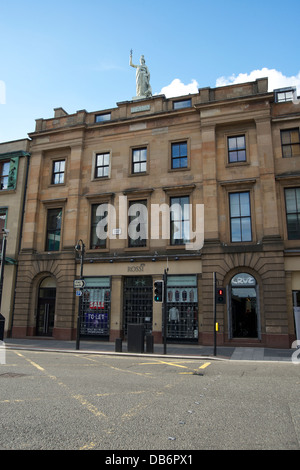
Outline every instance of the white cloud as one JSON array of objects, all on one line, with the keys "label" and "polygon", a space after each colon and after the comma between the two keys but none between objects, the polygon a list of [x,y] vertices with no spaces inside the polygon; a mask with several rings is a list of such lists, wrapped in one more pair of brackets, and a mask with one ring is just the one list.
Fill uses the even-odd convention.
[{"label": "white cloud", "polygon": [[189,94],[198,93],[198,84],[196,80],[192,79],[191,83],[186,85],[182,83],[180,79],[176,78],[168,85],[162,88],[159,94],[164,94],[167,98],[186,95]]},{"label": "white cloud", "polygon": [[268,77],[268,91],[273,91],[274,89],[292,86],[296,86],[298,97],[300,94],[300,70],[297,75],[288,77],[282,74],[283,73],[274,69],[263,68],[260,70],[254,70],[248,74],[246,73],[241,73],[237,75],[233,75],[229,77],[219,77],[216,81],[216,87],[228,85],[233,84],[242,83],[250,81],[254,81],[258,78]]}]

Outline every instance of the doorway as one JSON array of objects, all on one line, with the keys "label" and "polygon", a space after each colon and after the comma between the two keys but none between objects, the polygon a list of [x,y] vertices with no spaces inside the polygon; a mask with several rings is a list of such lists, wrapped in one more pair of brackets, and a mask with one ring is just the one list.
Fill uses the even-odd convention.
[{"label": "doorway", "polygon": [[133,276],[124,278],[123,305],[123,326],[124,334],[127,335],[129,324],[143,324],[145,327],[145,334],[152,333],[152,317],[153,295],[152,276],[141,276],[137,277]]},{"label": "doorway", "polygon": [[46,277],[41,283],[39,288],[38,297],[37,319],[36,324],[36,335],[41,336],[52,336],[54,324],[55,309],[56,293],[56,284],[54,279],[50,277]]},{"label": "doorway", "polygon": [[259,338],[259,332],[257,287],[255,278],[247,273],[240,273],[232,278],[230,286],[230,325],[231,329],[230,333],[230,337],[235,338]]}]

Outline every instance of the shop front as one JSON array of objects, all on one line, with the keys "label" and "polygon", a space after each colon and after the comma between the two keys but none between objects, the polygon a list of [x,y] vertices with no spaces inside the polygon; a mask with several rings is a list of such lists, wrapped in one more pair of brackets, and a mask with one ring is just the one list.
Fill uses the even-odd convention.
[{"label": "shop front", "polygon": [[[164,326],[163,321],[163,304],[154,301],[154,282],[162,277],[167,264],[163,261],[156,261],[122,263],[114,262],[104,264],[92,263],[84,265],[84,277],[85,285],[82,291],[82,295],[78,294],[76,305],[80,312],[80,337],[89,339],[114,341],[118,338],[127,339],[129,325],[144,325],[145,335],[153,335],[154,342],[161,343],[163,339]],[[199,266],[199,260],[193,260],[188,263],[176,261],[169,261],[169,273],[167,277],[166,300],[167,332],[167,340],[174,342],[197,342],[199,335],[198,303],[199,299],[198,288],[198,274],[193,274]],[[96,276],[100,272],[106,272],[107,276]]]},{"label": "shop front", "polygon": [[83,338],[92,338],[101,340],[108,340],[110,332],[110,314],[111,292],[111,284],[110,277],[85,277],[85,286],[82,290],[79,302],[80,315],[81,319],[80,336]]},{"label": "shop front", "polygon": [[247,273],[239,273],[233,277],[228,287],[228,320],[229,332],[228,330],[229,339],[242,338],[261,339],[260,317],[259,302],[259,288],[255,278],[251,275]]},{"label": "shop front", "polygon": [[167,279],[167,340],[174,342],[198,342],[198,300],[197,279],[197,275],[169,275]]}]

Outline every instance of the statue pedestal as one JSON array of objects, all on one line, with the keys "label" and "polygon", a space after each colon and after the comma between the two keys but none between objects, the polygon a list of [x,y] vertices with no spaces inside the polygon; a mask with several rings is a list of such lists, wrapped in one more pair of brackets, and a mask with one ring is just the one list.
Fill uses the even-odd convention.
[{"label": "statue pedestal", "polygon": [[145,95],[141,96],[137,96],[133,97],[132,98],[133,101],[137,100],[141,100],[149,98],[150,97],[148,97]]}]

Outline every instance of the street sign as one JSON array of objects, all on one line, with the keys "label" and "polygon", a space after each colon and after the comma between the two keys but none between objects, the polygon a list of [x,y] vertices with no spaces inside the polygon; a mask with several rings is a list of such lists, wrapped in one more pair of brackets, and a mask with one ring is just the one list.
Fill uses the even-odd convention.
[{"label": "street sign", "polygon": [[82,291],[80,290],[76,290],[76,296],[82,296]]},{"label": "street sign", "polygon": [[77,289],[84,288],[85,286],[85,281],[80,279],[76,279],[78,280],[74,280],[74,288]]}]

